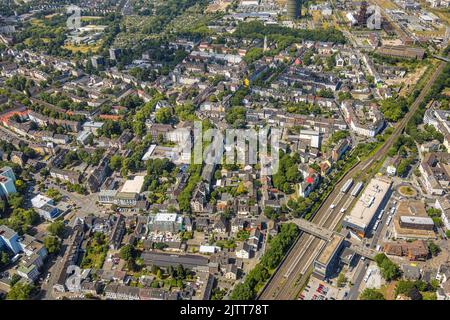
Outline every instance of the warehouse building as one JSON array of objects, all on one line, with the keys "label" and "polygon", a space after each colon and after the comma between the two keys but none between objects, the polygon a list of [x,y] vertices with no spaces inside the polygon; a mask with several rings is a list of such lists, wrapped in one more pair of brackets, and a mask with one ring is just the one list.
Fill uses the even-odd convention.
[{"label": "warehouse building", "polygon": [[392,182],[388,180],[380,178],[373,178],[370,182],[364,192],[358,200],[354,207],[348,215],[344,217],[342,224],[343,227],[351,230],[361,237],[365,237],[374,220],[374,217],[378,215],[379,211],[386,205],[386,202],[390,195]]}]

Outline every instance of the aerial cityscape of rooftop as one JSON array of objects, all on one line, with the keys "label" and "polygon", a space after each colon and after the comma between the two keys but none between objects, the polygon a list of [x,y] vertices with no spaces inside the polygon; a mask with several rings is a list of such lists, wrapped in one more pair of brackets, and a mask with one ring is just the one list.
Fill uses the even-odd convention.
[{"label": "aerial cityscape of rooftop", "polygon": [[450,300],[450,0],[0,0],[0,300],[94,300],[263,301],[294,300],[298,306],[309,300]]}]

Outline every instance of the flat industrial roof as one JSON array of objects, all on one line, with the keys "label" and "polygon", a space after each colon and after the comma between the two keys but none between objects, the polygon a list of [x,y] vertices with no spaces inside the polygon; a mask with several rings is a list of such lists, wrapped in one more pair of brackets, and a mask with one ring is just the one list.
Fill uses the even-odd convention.
[{"label": "flat industrial roof", "polygon": [[428,225],[434,225],[434,224],[433,220],[429,217],[424,217],[406,216],[401,216],[400,219],[400,221],[407,223],[419,224]]},{"label": "flat industrial roof", "polygon": [[173,213],[157,213],[154,219],[155,222],[176,222],[178,215],[179,214]]},{"label": "flat industrial roof", "polygon": [[407,199],[409,200],[403,200],[399,202],[397,209],[397,215],[400,216],[409,216],[424,217],[428,217],[428,216],[424,202],[423,202],[419,200],[413,200]]},{"label": "flat industrial roof", "polygon": [[5,237],[3,238],[9,239],[18,234],[16,232],[5,225],[0,225],[0,236]]},{"label": "flat industrial roof", "polygon": [[142,189],[144,182],[144,176],[136,176],[131,180],[127,180],[123,186],[120,192],[125,193],[140,193]]},{"label": "flat industrial roof", "polygon": [[342,235],[337,234],[333,234],[333,235],[332,239],[328,242],[323,250],[320,254],[317,259],[317,263],[318,262],[324,265],[328,264],[331,259],[339,248],[344,238]]},{"label": "flat industrial roof", "polygon": [[98,122],[88,121],[84,123],[83,126],[84,127],[96,128],[100,128],[102,127],[104,123],[102,122]]},{"label": "flat industrial roof", "polygon": [[156,147],[155,143],[154,145],[153,143],[148,149],[144,155],[141,160],[144,161],[145,161],[149,160],[154,151]]},{"label": "flat industrial roof", "polygon": [[365,230],[369,225],[380,206],[385,196],[392,185],[392,181],[388,181],[383,179],[377,178],[373,178],[369,183],[367,187],[364,192],[358,200],[354,207],[348,215],[344,217],[344,223],[355,226],[363,230]]}]

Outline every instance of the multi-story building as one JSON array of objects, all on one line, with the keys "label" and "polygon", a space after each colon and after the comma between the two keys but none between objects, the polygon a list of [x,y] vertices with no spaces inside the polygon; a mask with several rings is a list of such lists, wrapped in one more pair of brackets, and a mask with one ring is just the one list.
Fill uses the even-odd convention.
[{"label": "multi-story building", "polygon": [[11,167],[4,167],[0,169],[0,196],[7,197],[11,194],[17,192],[15,185],[15,179],[16,181],[15,175]]},{"label": "multi-story building", "polygon": [[445,137],[443,143],[449,152],[450,150],[450,111],[446,110],[436,110],[433,108],[429,108],[431,109],[427,109],[424,115],[424,123],[432,126]]},{"label": "multi-story building", "polygon": [[59,213],[59,209],[55,206],[53,199],[50,198],[43,195],[38,195],[31,199],[31,202],[33,207],[40,216],[47,220],[51,220],[55,218]]},{"label": "multi-story building", "polygon": [[331,153],[332,159],[332,160],[336,162],[336,161],[340,160],[343,155],[350,149],[350,145],[351,145],[350,139],[344,139],[340,141],[339,142],[334,148],[333,148]]},{"label": "multi-story building", "polygon": [[19,238],[18,234],[15,231],[4,225],[0,225],[0,247],[4,247],[5,246],[11,250],[14,254],[16,254],[22,251],[22,249]]},{"label": "multi-story building", "polygon": [[441,217],[445,227],[448,230],[450,230],[450,196],[448,195],[444,197],[440,197],[436,199],[435,207],[441,210]]},{"label": "multi-story building", "polygon": [[349,100],[345,100],[347,101],[342,102],[341,108],[344,114],[345,119],[348,124],[353,131],[360,135],[369,137],[373,137],[379,133],[383,128],[385,124],[385,121],[382,114],[378,108],[376,104],[367,105],[360,102]]},{"label": "multi-story building", "polygon": [[148,224],[149,230],[162,232],[166,231],[173,232],[178,232],[183,230],[183,217],[176,213],[156,213],[158,214],[149,216]]},{"label": "multi-story building", "polygon": [[313,265],[314,269],[314,274],[318,276],[319,278],[324,279],[328,277],[334,272],[338,265],[339,261],[339,255],[342,250],[344,246],[344,237],[338,234],[336,234],[324,248],[319,255],[314,261]]},{"label": "multi-story building", "polygon": [[450,190],[450,169],[449,165],[450,159],[450,154],[445,152],[434,152],[432,153],[428,153],[424,155],[419,167],[419,169],[422,175],[421,177],[427,191],[429,193],[433,195],[442,195]]}]

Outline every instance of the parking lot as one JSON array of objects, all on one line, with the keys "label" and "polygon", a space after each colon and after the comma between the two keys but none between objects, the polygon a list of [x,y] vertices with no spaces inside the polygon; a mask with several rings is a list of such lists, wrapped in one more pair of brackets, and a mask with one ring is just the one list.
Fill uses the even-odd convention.
[{"label": "parking lot", "polygon": [[363,279],[362,286],[362,290],[365,288],[375,288],[377,289],[381,287],[384,283],[383,279],[382,278],[380,269],[377,267],[375,263],[371,263],[367,269]]},{"label": "parking lot", "polygon": [[314,277],[311,277],[307,285],[299,296],[299,300],[338,300],[343,298],[345,294],[346,290],[340,289],[333,286],[329,284]]}]

